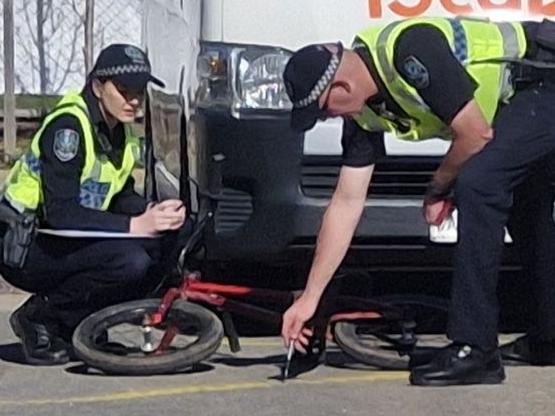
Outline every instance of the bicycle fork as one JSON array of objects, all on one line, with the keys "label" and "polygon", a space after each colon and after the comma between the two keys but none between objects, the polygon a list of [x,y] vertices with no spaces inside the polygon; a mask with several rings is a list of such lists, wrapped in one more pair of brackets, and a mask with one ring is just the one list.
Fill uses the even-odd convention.
[{"label": "bicycle fork", "polygon": [[185,278],[182,284],[179,288],[173,288],[167,291],[163,297],[157,310],[155,313],[145,315],[142,324],[142,333],[143,337],[141,349],[144,353],[152,353],[154,354],[161,353],[167,349],[171,344],[178,332],[177,326],[171,325],[167,325],[166,329],[159,344],[155,348],[152,337],[152,328],[160,324],[165,321],[170,310],[175,300],[182,298],[186,298],[186,292],[189,280]]}]

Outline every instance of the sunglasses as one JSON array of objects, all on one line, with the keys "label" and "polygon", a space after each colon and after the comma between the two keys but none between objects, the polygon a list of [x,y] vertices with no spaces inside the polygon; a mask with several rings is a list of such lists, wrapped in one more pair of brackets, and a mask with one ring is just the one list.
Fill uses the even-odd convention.
[{"label": "sunglasses", "polygon": [[130,101],[134,99],[136,99],[141,102],[143,101],[145,92],[144,89],[138,90],[128,88],[116,82],[112,81],[112,82],[119,93],[123,96],[126,101]]}]

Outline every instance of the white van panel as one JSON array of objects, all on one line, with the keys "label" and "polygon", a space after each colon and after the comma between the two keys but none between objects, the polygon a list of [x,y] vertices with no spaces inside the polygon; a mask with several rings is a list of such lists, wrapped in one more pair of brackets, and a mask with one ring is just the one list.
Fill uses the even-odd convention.
[{"label": "white van panel", "polygon": [[[220,42],[224,41],[223,36],[223,27],[224,23],[223,10],[223,0],[203,0],[202,5],[202,40]],[[241,23],[245,25],[245,22]]]},{"label": "white van panel", "polygon": [[305,137],[303,145],[303,153],[306,155],[324,155],[329,156],[342,154],[341,138],[343,122],[342,118],[332,118],[317,123],[313,128],[305,133]]},{"label": "white van panel", "polygon": [[[394,20],[425,15],[434,16],[470,15],[495,20],[519,20],[546,17],[554,14],[550,3],[545,5],[533,2],[537,10],[531,10],[530,1],[522,1],[518,10],[508,0],[462,0],[446,1],[414,0],[204,0],[204,7],[209,13],[202,24],[210,26],[205,33],[208,40],[254,44],[264,44],[296,49],[310,43],[333,42],[339,40],[349,45],[355,34],[360,30],[371,24],[386,23]],[[217,28],[214,21],[221,18],[221,27]]]},{"label": "white van panel", "polygon": [[223,36],[225,41],[229,42],[267,44],[292,49],[297,49],[309,43],[333,42],[340,40],[349,44],[357,31],[368,24],[368,0],[273,0],[268,1],[252,0],[224,0],[223,11]]},{"label": "white van panel", "polygon": [[[329,156],[338,156],[342,154],[341,138],[343,122],[341,118],[335,118],[317,123],[310,131],[306,132],[303,147],[303,153],[307,155],[320,156],[324,155]],[[445,140],[437,139],[433,139],[417,142],[412,142],[399,140],[393,134],[385,134],[385,149],[387,155],[398,156],[441,156],[445,154],[449,148],[450,142]]]},{"label": "white van panel", "polygon": [[[196,57],[199,51],[199,44],[202,0],[151,0],[144,3],[146,19],[143,29],[144,42],[148,47],[148,53],[153,69],[153,73],[166,83],[165,90],[171,93],[181,93],[186,102],[188,99],[187,88],[194,88],[196,84]],[[187,112],[188,104],[184,108]]]}]

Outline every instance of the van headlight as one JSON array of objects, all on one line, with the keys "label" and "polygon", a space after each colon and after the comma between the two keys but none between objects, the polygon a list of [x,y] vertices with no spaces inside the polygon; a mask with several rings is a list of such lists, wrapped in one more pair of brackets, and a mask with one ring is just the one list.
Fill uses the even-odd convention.
[{"label": "van headlight", "polygon": [[254,53],[248,50],[238,52],[234,60],[236,71],[236,100],[235,105],[236,109],[246,108],[257,109],[289,109],[291,104],[286,92],[282,76],[286,64],[290,55],[279,51],[267,53]]},{"label": "van headlight", "polygon": [[286,111],[291,110],[291,103],[287,95],[282,76],[286,64],[292,53],[280,48],[244,45],[228,45],[220,43],[203,43],[197,63],[197,72],[199,79],[199,90],[197,94],[197,104],[202,107],[222,105],[229,106],[231,113],[236,117],[260,116],[267,112]]}]

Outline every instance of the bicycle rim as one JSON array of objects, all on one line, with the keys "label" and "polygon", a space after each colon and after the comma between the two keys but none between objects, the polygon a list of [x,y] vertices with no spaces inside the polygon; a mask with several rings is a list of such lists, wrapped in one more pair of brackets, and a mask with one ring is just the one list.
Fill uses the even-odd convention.
[{"label": "bicycle rim", "polygon": [[[448,344],[445,334],[448,304],[445,299],[421,295],[408,295],[393,295],[376,298],[376,302],[402,309],[404,317],[403,321],[383,319],[376,319],[336,322],[334,329],[335,341],[345,353],[359,362],[379,368],[397,370],[408,368],[410,354],[436,350]],[[403,336],[402,326],[404,322],[406,334],[408,325],[410,334]]]},{"label": "bicycle rim", "polygon": [[175,301],[166,319],[161,325],[152,327],[150,335],[153,351],[159,346],[161,338],[170,324],[176,329],[176,335],[167,348],[154,352],[146,352],[142,325],[145,315],[157,311],[160,301],[156,299],[129,302],[103,309],[85,319],[77,328],[73,336],[73,345],[77,356],[90,366],[102,370],[107,373],[140,375],[169,373],[182,370],[210,356],[220,345],[223,335],[223,327],[218,318],[206,308],[184,301]]}]

